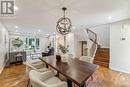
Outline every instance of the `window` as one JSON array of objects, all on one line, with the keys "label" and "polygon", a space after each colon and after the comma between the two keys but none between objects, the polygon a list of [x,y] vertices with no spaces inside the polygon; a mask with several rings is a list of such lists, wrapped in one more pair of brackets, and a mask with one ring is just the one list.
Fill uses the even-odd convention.
[{"label": "window", "polygon": [[26,37],[25,45],[26,43],[25,48],[25,50],[28,50],[35,51],[40,49],[39,45],[40,47],[40,42],[39,38],[32,38],[28,37],[30,38]]},{"label": "window", "polygon": [[39,38],[36,38],[36,49],[39,49]]}]

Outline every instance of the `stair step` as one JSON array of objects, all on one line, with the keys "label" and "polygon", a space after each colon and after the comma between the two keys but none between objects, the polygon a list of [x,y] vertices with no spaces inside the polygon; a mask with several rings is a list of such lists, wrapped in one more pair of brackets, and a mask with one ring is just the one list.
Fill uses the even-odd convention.
[{"label": "stair step", "polygon": [[106,51],[107,50],[108,52],[109,48],[98,48],[98,50],[102,50]]},{"label": "stair step", "polygon": [[95,63],[93,64],[97,64],[101,66],[108,67],[109,67],[109,63],[98,61],[97,60],[93,62]]},{"label": "stair step", "polygon": [[109,67],[109,57],[110,59],[109,52],[109,48],[98,48],[94,59],[94,63],[105,67]]},{"label": "stair step", "polygon": [[107,51],[101,50],[97,50],[97,53],[105,53],[109,54],[109,50]]},{"label": "stair step", "polygon": [[95,58],[100,57],[102,57],[108,59],[110,58],[108,54],[97,54],[96,53]]},{"label": "stair step", "polygon": [[109,63],[109,59],[108,58],[100,57],[96,57],[95,60],[101,61]]},{"label": "stair step", "polygon": [[103,57],[109,58],[109,53],[100,53],[100,56]]}]

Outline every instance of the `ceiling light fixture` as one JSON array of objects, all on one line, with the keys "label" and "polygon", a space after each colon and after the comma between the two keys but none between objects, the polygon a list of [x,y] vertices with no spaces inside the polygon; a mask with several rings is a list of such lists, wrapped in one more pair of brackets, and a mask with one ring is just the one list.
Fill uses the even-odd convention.
[{"label": "ceiling light fixture", "polygon": [[71,30],[72,25],[71,24],[71,20],[65,16],[65,11],[68,9],[65,7],[62,8],[63,12],[63,17],[60,18],[57,22],[56,28],[57,32],[63,35],[64,35],[68,34]]},{"label": "ceiling light fixture", "polygon": [[16,10],[20,9],[16,6],[14,6],[14,10],[18,11]]}]

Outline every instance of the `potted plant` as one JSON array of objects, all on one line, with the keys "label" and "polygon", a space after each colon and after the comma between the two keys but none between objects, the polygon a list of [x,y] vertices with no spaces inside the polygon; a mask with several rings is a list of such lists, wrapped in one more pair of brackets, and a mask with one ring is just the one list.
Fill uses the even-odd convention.
[{"label": "potted plant", "polygon": [[68,52],[69,51],[68,48],[69,46],[68,45],[66,46],[59,44],[58,48],[60,52],[61,53],[57,53],[60,54],[61,57],[64,62],[65,62],[68,57],[67,51]]},{"label": "potted plant", "polygon": [[59,48],[62,53],[65,54],[68,52],[68,47],[70,46],[66,45],[68,46],[64,46],[60,44],[59,43]]}]

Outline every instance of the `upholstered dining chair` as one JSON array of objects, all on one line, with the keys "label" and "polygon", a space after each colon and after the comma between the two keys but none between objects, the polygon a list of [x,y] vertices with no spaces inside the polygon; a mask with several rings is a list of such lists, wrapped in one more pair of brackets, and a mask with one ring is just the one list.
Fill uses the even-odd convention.
[{"label": "upholstered dining chair", "polygon": [[[89,56],[81,56],[79,59],[79,60],[91,63],[93,63],[94,58]],[[91,78],[93,81],[93,76],[91,74]]]},{"label": "upholstered dining chair", "polygon": [[[79,59],[79,60],[84,61],[89,63],[93,63],[94,59],[93,57],[87,56],[81,56]],[[91,75],[91,79],[93,82],[93,75]],[[98,66],[97,69],[99,68]]]},{"label": "upholstered dining chair", "polygon": [[38,72],[34,70],[31,70],[29,74],[29,76],[32,87],[68,87],[67,84],[67,82],[63,81],[62,81],[58,78],[54,76],[53,72],[51,70],[44,72]]},{"label": "upholstered dining chair", "polygon": [[78,59],[80,60],[91,63],[93,63],[94,58],[89,56],[82,56]]},{"label": "upholstered dining chair", "polygon": [[[44,72],[49,70],[46,68],[44,63],[40,61],[36,61],[32,60],[34,61],[28,60],[26,62],[26,76],[29,78],[29,72],[32,70],[34,70],[38,72]],[[29,86],[30,80],[30,78],[28,81],[27,87]]]}]

